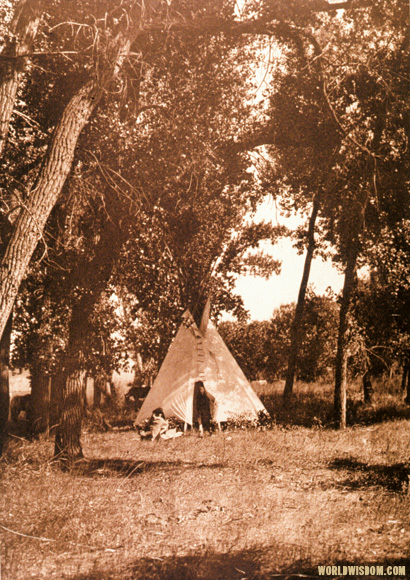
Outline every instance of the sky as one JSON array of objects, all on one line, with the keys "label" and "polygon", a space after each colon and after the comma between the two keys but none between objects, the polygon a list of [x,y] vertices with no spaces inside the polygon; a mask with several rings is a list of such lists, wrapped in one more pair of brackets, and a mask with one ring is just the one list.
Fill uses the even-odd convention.
[{"label": "sky", "polygon": [[[273,274],[269,280],[258,277],[248,276],[239,276],[236,286],[237,291],[242,297],[246,308],[250,313],[251,320],[267,320],[271,318],[273,310],[282,304],[287,304],[297,300],[303,270],[305,255],[298,255],[290,239],[284,239],[274,246],[271,246],[270,251],[273,257],[282,261],[282,266],[280,275]],[[321,258],[313,259],[309,282],[314,288],[315,294],[324,294],[329,285],[335,293],[341,290],[343,282],[343,277],[332,265],[330,260],[323,262]],[[253,221],[271,221],[275,224],[285,225],[292,229],[299,222],[300,218],[288,218],[278,215],[271,201],[268,201],[261,205]]]},{"label": "sky", "polygon": [[[270,252],[274,258],[282,261],[281,273],[279,275],[273,274],[269,281],[263,278],[250,276],[239,276],[236,285],[236,291],[242,296],[245,307],[249,312],[251,320],[269,320],[272,316],[273,310],[281,305],[297,301],[298,294],[304,266],[305,254],[299,255],[292,245],[291,239],[283,239],[277,244],[271,247]],[[343,283],[343,277],[332,264],[330,259],[324,262],[321,258],[313,259],[311,269],[309,283],[317,294],[323,295],[329,286],[336,294],[341,290]],[[284,225],[291,229],[295,228],[303,222],[301,216],[295,216],[287,218],[279,214],[272,199],[267,199],[259,208],[256,214],[252,219],[256,222],[262,221],[271,221],[275,225]],[[271,46],[265,50],[265,58],[262,58],[260,67],[256,73],[256,85],[258,89],[254,95],[255,103],[263,99],[263,87],[268,85],[270,77],[269,69],[275,61],[274,56],[275,47]],[[232,319],[227,314],[224,319]]]}]

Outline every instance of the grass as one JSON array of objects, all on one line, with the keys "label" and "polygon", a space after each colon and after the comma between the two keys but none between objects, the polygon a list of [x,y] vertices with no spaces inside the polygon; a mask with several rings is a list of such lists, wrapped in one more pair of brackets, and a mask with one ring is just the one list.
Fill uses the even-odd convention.
[{"label": "grass", "polygon": [[[303,411],[303,402],[309,394],[301,389],[295,399],[293,421],[279,423],[281,409],[276,409],[276,426],[266,431],[236,431],[220,433],[201,439],[193,435],[156,444],[141,442],[133,431],[99,433],[84,432],[83,445],[87,460],[70,472],[63,472],[50,461],[53,443],[46,441],[29,443],[15,439],[0,463],[1,580],[51,579],[66,580],[224,580],[290,578],[298,574],[317,577],[317,566],[341,564],[404,565],[410,578],[410,504],[409,483],[410,421],[406,419],[376,420],[338,432],[313,421],[319,410],[325,417],[326,409],[313,403],[315,398],[328,400],[320,387],[311,388],[311,405]],[[374,410],[392,403],[380,396]],[[299,424],[310,421],[315,426],[307,428]]]},{"label": "grass", "polygon": [[[285,426],[326,427],[334,427],[333,406],[333,385],[325,383],[299,383],[295,387],[291,405],[284,406],[282,397],[284,385],[282,380],[273,384],[254,388],[265,405],[273,419],[279,424]],[[347,422],[348,426],[369,425],[392,419],[410,419],[410,407],[403,402],[403,395],[397,381],[384,378],[374,380],[374,388],[373,403],[364,405],[361,384],[353,381],[349,386],[347,405]]]}]

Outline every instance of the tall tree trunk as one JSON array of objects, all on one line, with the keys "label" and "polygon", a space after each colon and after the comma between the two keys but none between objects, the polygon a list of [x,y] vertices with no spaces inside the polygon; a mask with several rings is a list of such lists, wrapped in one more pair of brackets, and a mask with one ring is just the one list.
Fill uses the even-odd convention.
[{"label": "tall tree trunk", "polygon": [[35,37],[37,33],[38,26],[44,7],[44,0],[20,0],[16,6],[13,20],[10,27],[11,37],[7,38],[5,45],[0,55],[0,158],[2,157],[5,149],[10,122],[13,112],[16,100],[17,93],[24,70],[24,62],[29,54]]},{"label": "tall tree trunk", "polygon": [[102,397],[102,388],[103,388],[101,375],[98,375],[93,377],[93,408],[99,408],[101,407]]},{"label": "tall tree trunk", "polygon": [[2,454],[7,434],[7,429],[9,410],[10,397],[9,380],[9,367],[12,324],[12,313],[10,315],[6,325],[5,330],[0,340],[0,457]]},{"label": "tall tree trunk", "polygon": [[368,404],[372,403],[373,395],[373,391],[374,393],[371,375],[370,371],[366,371],[364,374],[362,379],[363,385],[364,402]]},{"label": "tall tree trunk", "polygon": [[[97,299],[94,293],[85,292],[83,296],[73,305],[69,329],[68,344],[62,362],[60,382],[61,393],[60,397],[59,419],[57,424],[55,436],[55,457],[63,464],[70,464],[83,457],[81,442],[81,430],[84,411],[84,390],[85,360],[83,348],[89,335],[89,316]],[[87,281],[91,283],[94,279],[96,269],[92,263],[89,270],[89,277]]]},{"label": "tall tree trunk", "polygon": [[31,399],[29,419],[30,423],[30,435],[35,438],[42,433],[49,434],[50,422],[51,381],[51,377],[41,364],[37,364],[31,368]]},{"label": "tall tree trunk", "polygon": [[410,404],[410,360],[407,356],[404,358],[403,365],[402,373],[401,388],[403,393],[406,393],[404,401],[407,403],[405,404]]},{"label": "tall tree trunk", "polygon": [[50,410],[49,408],[50,435],[55,434],[58,427],[59,422],[60,418],[60,411],[62,407],[62,399],[64,375],[63,376],[62,368],[59,371],[51,376],[50,393]]},{"label": "tall tree trunk", "polygon": [[[115,261],[122,244],[122,231],[115,213],[117,197],[106,199],[106,210],[109,216],[100,238],[91,264],[87,261],[83,264],[78,265],[83,293],[82,298],[77,301],[72,310],[67,351],[63,365],[61,388],[60,418],[57,426],[55,444],[55,454],[61,461],[69,463],[83,457],[81,445],[81,426],[84,409],[84,381],[85,369],[84,350],[91,331],[90,324],[90,319],[93,309],[110,278]],[[107,374],[102,370],[101,374],[107,381]]]},{"label": "tall tree trunk", "polygon": [[315,225],[319,209],[319,202],[316,198],[313,203],[312,213],[310,217],[307,238],[308,242],[304,266],[303,274],[299,291],[297,304],[294,318],[291,329],[291,338],[286,381],[283,395],[286,402],[289,399],[293,391],[294,380],[296,372],[297,358],[299,347],[299,338],[301,325],[303,317],[305,303],[305,299],[309,278],[311,266],[315,248]]},{"label": "tall tree trunk", "polygon": [[347,339],[348,317],[349,309],[356,281],[356,265],[358,254],[358,242],[352,242],[349,249],[345,271],[344,283],[340,308],[337,348],[335,367],[334,411],[336,421],[340,429],[346,428],[346,393],[347,371]]},{"label": "tall tree trunk", "polygon": [[[44,5],[44,0],[20,0],[14,10],[14,16],[10,26],[10,35],[5,39],[5,43],[0,55],[0,160],[3,156],[6,146],[10,123],[15,105],[18,90],[24,70],[24,63],[31,48],[38,28]],[[12,307],[6,311],[0,330],[0,456],[2,453],[8,419],[10,397],[9,392],[9,364],[10,342],[12,323]]]},{"label": "tall tree trunk", "polygon": [[405,394],[404,402],[409,405],[410,405],[410,358],[406,356],[403,363],[403,371],[401,385],[402,390]]},{"label": "tall tree trunk", "polygon": [[68,464],[73,462],[84,457],[81,444],[81,429],[83,413],[83,379],[84,371],[78,370],[71,370],[65,379],[63,384],[62,405],[59,422],[56,430],[54,455],[60,462]]}]

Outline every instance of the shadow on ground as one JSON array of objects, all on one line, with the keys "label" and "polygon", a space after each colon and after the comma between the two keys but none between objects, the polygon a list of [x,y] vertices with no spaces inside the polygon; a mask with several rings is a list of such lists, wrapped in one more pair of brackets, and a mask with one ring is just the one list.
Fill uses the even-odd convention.
[{"label": "shadow on ground", "polygon": [[165,468],[167,472],[177,471],[179,472],[191,469],[195,470],[203,468],[210,469],[220,469],[225,466],[220,463],[212,463],[188,462],[179,460],[175,461],[134,461],[118,459],[83,459],[70,468],[70,472],[74,475],[79,475],[89,477],[105,477],[109,476],[134,477],[144,473],[157,471],[162,472]]},{"label": "shadow on ground", "polygon": [[[176,556],[160,559],[144,558],[122,569],[101,572],[97,571],[85,575],[75,576],[75,580],[271,580],[294,580],[302,578],[322,578],[341,577],[338,573],[329,575],[325,574],[319,574],[317,565],[312,565],[308,559],[296,559],[290,564],[278,568],[278,562],[292,561],[292,548],[274,546],[270,551],[267,547],[264,551],[256,549],[233,553],[204,552],[181,556]],[[342,562],[320,563],[324,566],[383,566],[387,574],[387,567],[391,566],[391,573],[388,578],[410,578],[410,559],[401,559],[396,561]],[[358,571],[357,575],[351,573],[348,578],[356,578],[363,577],[363,572]],[[74,580],[73,576],[63,576],[61,580]]]},{"label": "shadow on ground", "polygon": [[393,492],[408,492],[409,488],[410,465],[401,463],[392,465],[372,465],[360,462],[351,458],[340,458],[333,461],[328,465],[330,469],[349,472],[347,476],[344,480],[339,480],[337,485],[352,490],[374,487],[381,487]]}]

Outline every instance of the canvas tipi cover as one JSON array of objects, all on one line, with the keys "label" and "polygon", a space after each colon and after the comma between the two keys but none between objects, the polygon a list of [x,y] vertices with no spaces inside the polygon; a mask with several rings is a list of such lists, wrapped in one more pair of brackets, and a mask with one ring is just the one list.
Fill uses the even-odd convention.
[{"label": "canvas tipi cover", "polygon": [[203,381],[207,391],[216,398],[216,412],[215,421],[220,422],[238,418],[255,419],[260,411],[267,412],[222,339],[213,323],[208,318],[208,312],[204,313],[199,330],[189,310],[183,316],[183,320],[164,360],[156,379],[137,416],[136,423],[140,424],[151,415],[154,409],[161,407],[167,417],[174,416],[191,425],[193,421],[193,403],[194,383],[199,380]]}]

